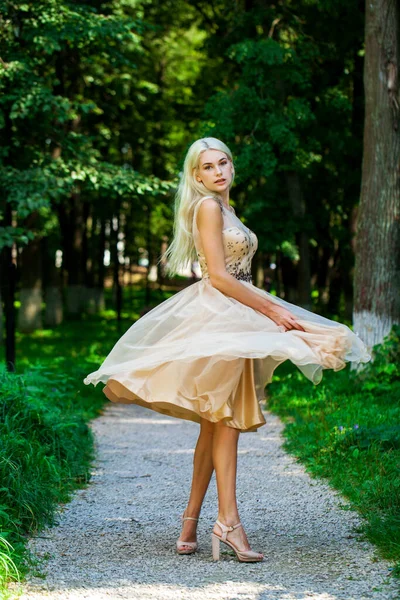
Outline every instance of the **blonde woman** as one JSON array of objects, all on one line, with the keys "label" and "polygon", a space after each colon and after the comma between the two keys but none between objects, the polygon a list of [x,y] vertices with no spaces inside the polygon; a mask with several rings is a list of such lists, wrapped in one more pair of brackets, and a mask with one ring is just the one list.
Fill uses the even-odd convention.
[{"label": "blonde woman", "polygon": [[201,425],[195,450],[190,496],[182,518],[182,530],[177,545],[178,554],[190,554],[198,550],[196,532],[203,500],[214,469],[216,475],[218,498],[218,516],[211,534],[213,559],[218,560],[221,541],[235,551],[240,562],[263,561],[263,554],[251,549],[238,512],[236,496],[237,449],[240,432],[253,432],[266,423],[260,407],[264,389],[279,364],[290,359],[314,384],[320,381],[323,369],[341,370],[347,361],[367,362],[370,357],[364,344],[349,328],[279,299],[253,285],[251,275],[251,262],[258,245],[257,235],[240,221],[230,203],[230,191],[234,177],[234,166],[230,149],[217,138],[204,138],[194,142],[187,152],[182,177],[176,196],[173,240],[162,258],[167,259],[170,274],[198,259],[203,278],[151,310],[132,325],[116,344],[99,369],[85,378],[85,384],[105,382],[104,393],[111,402],[134,403],[174,417],[195,421]]}]

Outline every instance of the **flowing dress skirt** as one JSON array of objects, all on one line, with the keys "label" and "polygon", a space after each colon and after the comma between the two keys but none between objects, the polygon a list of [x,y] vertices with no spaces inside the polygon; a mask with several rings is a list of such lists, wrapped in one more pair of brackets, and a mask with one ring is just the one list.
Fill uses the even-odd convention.
[{"label": "flowing dress skirt", "polygon": [[245,431],[255,431],[266,422],[259,404],[264,398],[265,385],[271,381],[275,368],[285,360],[291,360],[315,385],[321,381],[323,369],[341,370],[349,362],[368,362],[370,356],[363,342],[346,326],[322,317],[276,297],[246,281],[241,282],[258,294],[290,310],[306,331],[293,330],[287,331],[262,313],[224,294],[210,284],[209,279],[202,279],[179,292],[148,312],[132,325],[117,342],[98,370],[88,375],[84,380],[85,384],[105,383],[103,391],[110,401],[121,403],[135,403],[167,415],[199,422],[201,418],[214,422],[222,420],[229,426]]}]

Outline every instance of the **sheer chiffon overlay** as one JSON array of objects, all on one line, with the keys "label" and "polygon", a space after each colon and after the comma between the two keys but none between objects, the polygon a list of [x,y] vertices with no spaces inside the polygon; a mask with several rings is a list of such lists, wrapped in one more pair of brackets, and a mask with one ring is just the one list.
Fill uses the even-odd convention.
[{"label": "sheer chiffon overlay", "polygon": [[291,311],[306,331],[292,330],[288,331],[260,312],[219,291],[211,284],[196,222],[197,212],[203,198],[196,206],[193,218],[193,235],[202,275],[202,279],[179,292],[148,312],[132,325],[117,342],[98,370],[88,375],[84,380],[85,384],[105,383],[103,391],[111,402],[134,403],[167,415],[199,422],[202,417],[214,423],[222,420],[229,426],[245,431],[255,431],[266,422],[260,404],[264,399],[265,385],[270,382],[277,366],[286,360],[291,360],[315,385],[321,381],[323,369],[341,370],[349,362],[369,362],[370,356],[362,340],[346,326],[323,317],[280,299],[253,285],[251,278],[251,262],[258,245],[257,236],[239,220],[233,211],[218,202],[223,218],[223,236],[226,270],[245,286],[261,296]]}]

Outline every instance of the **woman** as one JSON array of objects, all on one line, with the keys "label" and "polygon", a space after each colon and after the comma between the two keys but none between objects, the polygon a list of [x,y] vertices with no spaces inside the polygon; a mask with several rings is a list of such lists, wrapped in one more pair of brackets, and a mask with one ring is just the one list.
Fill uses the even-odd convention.
[{"label": "woman", "polygon": [[319,382],[324,368],[339,370],[345,366],[346,361],[367,362],[370,357],[364,344],[350,329],[277,298],[253,285],[251,279],[251,261],[258,244],[256,235],[239,220],[230,204],[229,192],[235,176],[231,152],[227,146],[215,138],[204,138],[193,143],[186,156],[183,173],[176,197],[173,241],[161,258],[168,259],[168,272],[173,273],[197,258],[202,272],[202,279],[176,294],[143,316],[122,336],[98,370],[85,378],[85,384],[105,382],[104,393],[113,402],[134,403],[174,417],[191,420],[200,423],[200,432],[194,455],[192,484],[188,504],[182,516],[183,528],[177,544],[178,554],[191,554],[197,550],[196,531],[202,503],[214,469],[216,474],[218,497],[218,517],[211,534],[213,558],[218,560],[220,541],[232,548],[241,562],[263,561],[263,554],[251,550],[239,517],[236,496],[237,447],[240,432],[255,431],[266,423],[259,403],[277,365],[289,358],[314,384]]}]

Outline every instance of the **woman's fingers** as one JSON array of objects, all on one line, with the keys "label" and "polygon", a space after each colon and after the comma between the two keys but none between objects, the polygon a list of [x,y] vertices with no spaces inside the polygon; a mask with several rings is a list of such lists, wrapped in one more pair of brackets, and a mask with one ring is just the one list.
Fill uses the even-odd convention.
[{"label": "woman's fingers", "polygon": [[304,328],[294,319],[293,318],[289,318],[285,320],[281,323],[285,328],[287,332],[287,330],[296,329],[305,332]]},{"label": "woman's fingers", "polygon": [[278,319],[274,319],[277,325],[283,326],[286,331],[294,329],[305,332],[304,328],[299,324],[294,316],[290,312],[283,308],[282,312],[279,311],[277,315]]},{"label": "woman's fingers", "polygon": [[293,320],[293,327],[298,330],[305,332],[304,328],[295,320]]}]

